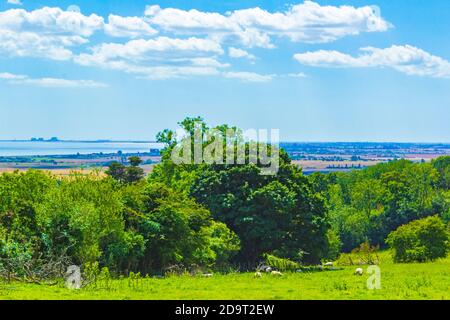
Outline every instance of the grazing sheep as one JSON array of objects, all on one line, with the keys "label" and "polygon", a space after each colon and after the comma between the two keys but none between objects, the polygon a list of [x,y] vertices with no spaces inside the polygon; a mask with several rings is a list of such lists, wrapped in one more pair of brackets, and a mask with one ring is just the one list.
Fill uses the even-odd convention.
[{"label": "grazing sheep", "polygon": [[277,271],[273,271],[272,270],[271,275],[281,277],[279,276],[283,276],[283,274],[281,272]]},{"label": "grazing sheep", "polygon": [[257,271],[254,275],[254,278],[261,278],[262,277],[262,273],[258,271],[258,273]]},{"label": "grazing sheep", "polygon": [[326,267],[333,267],[333,262],[328,262],[323,265]]},{"label": "grazing sheep", "polygon": [[356,268],[355,273],[353,274],[358,275],[362,276],[363,274],[363,269],[361,268]]},{"label": "grazing sheep", "polygon": [[257,269],[260,269],[258,270],[264,272],[269,273],[273,270],[272,269],[271,267],[266,265],[263,265],[261,266]]},{"label": "grazing sheep", "polygon": [[203,274],[203,277],[207,278],[211,278],[213,275],[214,274],[206,273],[208,274]]}]

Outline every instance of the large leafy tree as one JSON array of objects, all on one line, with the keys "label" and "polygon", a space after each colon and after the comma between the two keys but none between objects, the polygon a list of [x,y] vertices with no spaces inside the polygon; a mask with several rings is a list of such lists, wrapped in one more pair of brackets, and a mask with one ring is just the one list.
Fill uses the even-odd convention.
[{"label": "large leafy tree", "polygon": [[[168,184],[181,193],[194,198],[210,210],[214,218],[224,223],[240,237],[242,249],[238,257],[238,262],[256,263],[263,253],[275,253],[281,256],[308,262],[316,262],[323,257],[327,245],[326,234],[328,227],[323,199],[313,191],[309,182],[302,174],[301,169],[291,163],[289,157],[282,149],[279,153],[279,169],[277,175],[262,175],[264,165],[259,157],[255,163],[250,163],[249,142],[245,142],[239,134],[241,130],[225,125],[214,127],[216,134],[220,131],[225,139],[227,129],[232,129],[238,133],[233,139],[235,151],[244,144],[246,164],[190,163],[176,164],[172,161],[171,154],[178,142],[173,131],[166,130],[159,134],[160,142],[167,143],[162,158],[162,163],[156,167],[150,179]],[[179,124],[189,133],[193,133],[194,128],[200,128],[206,138],[209,129],[201,118],[188,118]],[[274,152],[271,145],[264,145],[268,150],[269,155]],[[226,154],[226,147],[224,143],[224,154]]]}]

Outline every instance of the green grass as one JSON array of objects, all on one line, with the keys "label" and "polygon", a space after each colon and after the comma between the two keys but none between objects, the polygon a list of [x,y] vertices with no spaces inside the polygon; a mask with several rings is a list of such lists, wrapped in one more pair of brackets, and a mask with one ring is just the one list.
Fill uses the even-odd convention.
[{"label": "green grass", "polygon": [[130,299],[145,300],[166,299],[175,300],[179,299],[196,300],[223,299],[373,299],[450,299],[450,257],[430,263],[416,264],[395,264],[383,255],[380,265],[381,271],[381,290],[368,290],[366,284],[368,275],[358,276],[353,274],[356,267],[345,267],[341,270],[334,271],[307,273],[285,273],[280,279],[267,274],[260,278],[254,278],[253,273],[233,274],[222,275],[216,274],[211,278],[184,276],[173,276],[162,279],[148,278],[131,281],[127,279],[103,281],[94,286],[80,290],[68,290],[62,285],[50,286],[18,283],[0,284],[0,299]]}]

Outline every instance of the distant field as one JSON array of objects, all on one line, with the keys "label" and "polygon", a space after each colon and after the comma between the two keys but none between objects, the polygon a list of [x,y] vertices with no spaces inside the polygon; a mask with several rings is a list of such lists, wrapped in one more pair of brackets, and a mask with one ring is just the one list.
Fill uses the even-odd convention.
[{"label": "distant field", "polygon": [[220,275],[215,275],[211,278],[184,276],[174,276],[162,279],[146,278],[136,281],[125,279],[100,282],[95,286],[77,291],[66,289],[63,285],[49,286],[17,283],[7,284],[0,284],[0,299],[109,299],[118,300],[127,299],[140,300],[177,299],[200,300],[223,299],[288,299],[292,300],[325,299],[351,300],[358,299],[450,299],[450,257],[432,263],[396,264],[384,258],[380,265],[381,271],[381,290],[367,290],[366,283],[368,275],[358,276],[353,274],[355,267],[343,267],[343,270],[309,273],[286,273],[280,279],[266,274],[261,278],[254,278],[252,273]]},{"label": "distant field", "polygon": [[382,160],[354,161],[347,160],[345,161],[333,161],[311,160],[295,160],[292,162],[302,167],[304,172],[324,171],[339,170],[353,169],[362,168],[375,165],[383,161]]},{"label": "distant field", "polygon": [[[428,161],[441,156],[450,155],[450,144],[391,143],[360,143],[356,142],[312,143],[296,143],[281,143],[280,146],[285,149],[294,162],[301,166],[305,173],[339,171],[346,171],[375,165],[379,163],[401,158],[419,162],[423,160]],[[49,170],[58,175],[68,175],[73,169],[83,168],[91,170],[87,168],[103,168],[113,161],[124,162],[130,155],[139,155],[145,164],[144,169],[146,173],[150,172],[153,165],[159,163],[161,159],[158,149],[151,150],[141,153],[126,153],[120,154],[116,151],[107,150],[113,153],[99,153],[102,143],[89,143],[90,150],[97,151],[89,154],[85,153],[77,154],[78,149],[68,149],[74,154],[62,154],[60,149],[53,150],[52,142],[34,143],[28,142],[33,149],[26,151],[32,154],[41,154],[50,147],[48,155],[20,156],[21,152],[16,155],[0,156],[0,172],[11,171],[16,169],[23,170],[31,168],[45,170]],[[77,142],[58,142],[59,147],[64,146],[72,148],[77,145]],[[3,149],[0,140],[0,155]],[[8,142],[9,148],[15,142]],[[15,154],[11,150],[6,154]]]},{"label": "distant field", "polygon": [[[67,176],[74,173],[75,172],[83,174],[88,174],[94,171],[98,171],[103,172],[108,168],[105,167],[98,167],[94,168],[78,168],[58,169],[60,168],[51,169],[45,168],[47,169],[37,169],[40,170],[47,171],[52,174],[58,176]],[[0,174],[4,172],[12,172],[17,170],[21,171],[25,171],[29,169],[30,168],[22,168],[20,169],[8,167],[0,167]],[[155,165],[142,165],[141,167],[143,168],[145,173],[147,174],[151,172],[154,166]]]}]

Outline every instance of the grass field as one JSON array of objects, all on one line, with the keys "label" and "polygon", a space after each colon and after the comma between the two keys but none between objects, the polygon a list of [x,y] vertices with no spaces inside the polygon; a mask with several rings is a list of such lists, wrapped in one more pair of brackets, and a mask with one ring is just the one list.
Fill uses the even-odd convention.
[{"label": "grass field", "polygon": [[0,283],[0,299],[129,299],[138,300],[142,299],[151,300],[164,299],[175,300],[179,299],[196,300],[225,299],[292,299],[297,300],[312,299],[450,299],[450,257],[430,263],[416,264],[395,264],[385,258],[380,264],[381,274],[381,290],[368,290],[366,283],[369,275],[358,276],[353,274],[356,267],[345,267],[341,270],[307,273],[286,273],[279,278],[264,274],[262,278],[254,278],[253,273],[239,273],[223,275],[216,274],[211,278],[184,276],[173,276],[161,279],[151,278],[144,278],[137,280],[124,279],[101,281],[87,288],[79,290],[70,290],[65,288],[63,283],[53,286],[17,283]]}]

